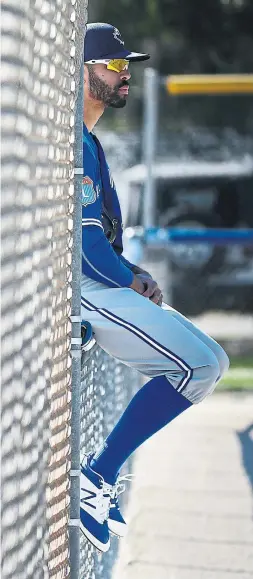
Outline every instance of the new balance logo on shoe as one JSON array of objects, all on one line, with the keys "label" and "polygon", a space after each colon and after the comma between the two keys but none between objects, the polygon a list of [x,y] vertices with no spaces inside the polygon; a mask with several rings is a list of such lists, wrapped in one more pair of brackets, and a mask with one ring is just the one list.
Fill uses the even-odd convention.
[{"label": "new balance logo on shoe", "polygon": [[84,488],[81,488],[81,492],[82,491],[85,493],[87,493],[86,496],[82,497],[80,500],[80,502],[85,504],[89,507],[95,509],[96,507],[96,505],[91,504],[93,503],[88,502],[93,499],[96,499],[97,495],[96,493]]},{"label": "new balance logo on shoe", "polygon": [[110,539],[108,525],[108,520],[110,504],[110,500],[112,492],[112,486],[105,483],[102,476],[91,469],[89,465],[90,458],[87,454],[81,465],[80,488],[80,526],[81,530],[87,539],[98,549],[103,552],[109,551],[110,543]]}]

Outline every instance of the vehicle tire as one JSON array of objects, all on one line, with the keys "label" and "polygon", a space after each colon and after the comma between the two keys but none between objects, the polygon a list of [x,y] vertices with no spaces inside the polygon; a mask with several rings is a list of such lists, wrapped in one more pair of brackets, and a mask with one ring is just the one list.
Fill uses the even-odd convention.
[{"label": "vehicle tire", "polygon": [[[170,248],[168,259],[168,276],[171,277],[171,291],[172,307],[180,311],[187,316],[194,316],[199,315],[208,308],[208,301],[213,301],[213,296],[208,296],[208,276],[220,270],[224,264],[224,257],[225,249],[220,246],[215,246],[204,243],[190,245],[185,243],[178,243]],[[205,229],[222,227],[218,217],[197,212],[187,212],[177,211],[167,219],[166,227],[178,227],[203,230]]]},{"label": "vehicle tire", "polygon": [[[223,263],[224,251],[222,247],[218,246],[213,246],[207,243],[200,242],[199,244],[187,244],[184,242],[172,245],[169,253],[172,270],[176,270],[182,273],[191,271],[196,274],[198,271],[205,272],[217,271]],[[187,212],[177,211],[165,220],[164,227],[173,227],[195,229],[206,230],[204,229],[222,227],[218,217],[198,212]],[[159,222],[162,223],[164,219]]]},{"label": "vehicle tire", "polygon": [[186,286],[180,283],[174,284],[172,285],[170,294],[171,296],[171,306],[187,317],[191,317],[200,315],[209,308],[208,301],[206,293],[207,288],[203,285],[197,285],[193,284],[190,280]]}]

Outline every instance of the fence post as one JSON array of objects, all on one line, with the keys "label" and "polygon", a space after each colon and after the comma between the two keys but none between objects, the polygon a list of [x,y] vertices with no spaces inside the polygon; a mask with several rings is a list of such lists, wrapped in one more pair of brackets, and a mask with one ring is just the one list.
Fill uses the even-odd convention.
[{"label": "fence post", "polygon": [[81,62],[79,84],[75,115],[75,139],[74,156],[75,174],[74,187],[73,238],[72,269],[72,305],[71,310],[72,332],[71,346],[72,362],[71,417],[71,460],[70,483],[70,509],[69,532],[70,556],[70,575],[71,579],[79,579],[80,563],[80,395],[81,373],[81,265],[82,227],[81,223],[82,215],[82,206],[81,202],[83,169],[83,66]]},{"label": "fence post", "polygon": [[154,226],[155,212],[155,182],[153,172],[157,139],[157,121],[158,99],[158,74],[153,68],[146,68],[144,72],[144,114],[143,137],[142,149],[143,151],[143,162],[146,168],[144,192],[143,215],[143,225],[145,228]]}]

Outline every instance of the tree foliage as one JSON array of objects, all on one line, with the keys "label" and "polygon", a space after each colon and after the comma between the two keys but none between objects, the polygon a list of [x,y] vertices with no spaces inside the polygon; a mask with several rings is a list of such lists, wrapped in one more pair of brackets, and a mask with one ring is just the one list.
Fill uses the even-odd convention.
[{"label": "tree foliage", "polygon": [[241,72],[252,72],[253,68],[253,0],[119,0],[115,2],[104,0],[95,0],[94,6],[91,10],[92,21],[97,20],[111,23],[118,27],[127,41],[127,45],[136,50],[150,45],[153,49],[153,59],[161,73],[173,72],[177,73],[188,72],[192,73]]},{"label": "tree foliage", "polygon": [[[104,121],[110,126],[124,126],[128,130],[137,127],[143,114],[143,82],[142,73],[145,66],[151,66],[157,69],[161,75],[191,73],[253,73],[253,0],[116,0],[89,0],[89,21],[97,21],[108,22],[118,27],[122,34],[127,47],[132,50],[150,52],[151,58],[148,62],[131,67],[131,97],[125,110],[119,115],[112,110],[108,110]],[[188,97],[168,98],[166,91],[160,89],[159,113],[162,118],[159,133],[171,131],[173,126],[177,126],[180,132],[186,127],[206,128],[214,132],[229,128],[246,135],[252,134],[253,118],[252,96],[200,97]]]}]

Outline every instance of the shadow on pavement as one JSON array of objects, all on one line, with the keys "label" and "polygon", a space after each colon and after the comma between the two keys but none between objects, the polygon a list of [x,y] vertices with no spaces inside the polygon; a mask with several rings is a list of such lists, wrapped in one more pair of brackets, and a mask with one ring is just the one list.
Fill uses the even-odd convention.
[{"label": "shadow on pavement", "polygon": [[241,431],[237,431],[236,433],[239,439],[241,445],[242,461],[243,466],[250,483],[251,489],[253,493],[253,422],[245,430]]}]

